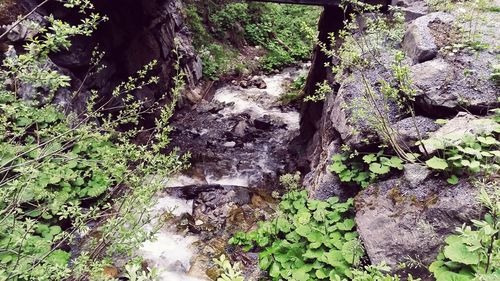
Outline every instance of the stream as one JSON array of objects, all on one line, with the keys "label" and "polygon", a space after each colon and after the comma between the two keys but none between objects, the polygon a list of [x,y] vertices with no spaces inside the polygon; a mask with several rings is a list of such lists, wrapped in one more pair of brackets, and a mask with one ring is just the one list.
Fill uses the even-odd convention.
[{"label": "stream", "polygon": [[164,213],[169,212],[173,217],[170,223],[157,234],[156,240],[145,243],[138,253],[150,267],[157,267],[160,271],[160,281],[187,281],[210,280],[217,277],[217,272],[212,260],[224,254],[242,262],[246,277],[260,273],[256,266],[258,256],[250,254],[238,254],[226,243],[233,233],[240,230],[248,230],[255,226],[256,222],[268,218],[273,213],[276,204],[270,193],[278,188],[278,179],[280,175],[296,170],[295,158],[288,148],[290,141],[298,134],[299,124],[299,113],[294,107],[280,105],[279,96],[286,91],[286,84],[307,71],[307,64],[297,67],[288,68],[277,74],[253,78],[260,81],[260,89],[250,83],[247,89],[235,83],[218,88],[210,101],[202,101],[191,108],[178,111],[171,122],[174,130],[171,136],[173,146],[181,148],[181,153],[191,152],[191,168],[182,174],[177,175],[166,183],[167,188],[164,193],[159,195],[158,203],[152,212]]}]

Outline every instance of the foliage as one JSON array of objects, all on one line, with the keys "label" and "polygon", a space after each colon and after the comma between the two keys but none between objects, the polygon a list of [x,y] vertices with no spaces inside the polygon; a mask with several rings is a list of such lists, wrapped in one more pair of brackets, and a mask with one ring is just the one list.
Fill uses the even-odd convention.
[{"label": "foliage", "polygon": [[[320,8],[294,5],[280,5],[272,3],[249,3],[218,0],[203,5],[194,3],[188,5],[185,13],[187,21],[193,34],[195,46],[200,51],[210,49],[209,45],[218,45],[225,50],[242,49],[246,43],[255,46],[260,46],[265,50],[264,57],[259,59],[259,66],[267,71],[280,68],[309,58],[314,42],[312,35],[315,31],[320,12]],[[221,52],[212,52],[212,62],[206,62],[207,57],[202,58],[205,65],[211,65],[215,62],[219,62],[219,76],[233,71],[240,61],[236,56],[228,56]],[[209,76],[215,71],[206,71],[206,77],[213,79],[215,75]],[[225,67],[225,58],[229,59],[229,67]],[[224,57],[219,59],[218,55]]]},{"label": "foliage", "polygon": [[500,242],[499,238],[500,226],[500,194],[498,188],[498,181],[492,184],[493,190],[489,195],[483,188],[480,196],[481,201],[488,210],[483,220],[472,220],[472,226],[463,226],[457,229],[457,234],[448,236],[445,241],[446,245],[435,261],[430,265],[429,269],[434,275],[437,281],[452,280],[498,280],[500,277]]},{"label": "foliage", "polygon": [[[175,153],[161,153],[169,143],[168,136],[170,129],[167,124],[183,85],[181,73],[177,66],[176,86],[170,94],[174,102],[161,107],[156,102],[153,107],[144,107],[145,101],[135,101],[133,91],[158,82],[158,78],[147,74],[155,67],[155,61],[147,65],[127,81],[117,86],[110,97],[93,91],[85,112],[65,115],[51,101],[58,90],[69,85],[70,78],[60,74],[46,62],[50,53],[69,48],[71,36],[89,36],[103,18],[93,12],[89,1],[66,1],[66,6],[78,8],[85,17],[80,24],[74,25],[49,17],[48,26],[40,30],[40,35],[27,43],[22,54],[9,53],[0,71],[0,280],[59,280],[104,279],[103,268],[112,264],[112,256],[121,254],[128,256],[146,240],[152,237],[161,225],[146,229],[142,226],[155,218],[147,212],[155,202],[154,194],[163,187],[162,180],[183,167],[183,160]],[[143,130],[137,123],[141,115],[157,109],[161,111],[149,143],[139,144],[131,139]],[[92,60],[93,70],[99,69],[101,54],[96,51],[96,57]],[[22,98],[22,91],[27,87],[34,89],[32,96]],[[109,111],[105,106],[119,100],[120,105]],[[64,98],[70,101],[78,95],[78,91]],[[77,245],[81,251],[69,252]]]},{"label": "foliage", "polygon": [[491,75],[490,74],[490,79],[498,86],[500,86],[500,64],[495,64],[494,66],[493,64],[493,69]]},{"label": "foliage", "polygon": [[364,188],[368,187],[368,185],[381,177],[381,176],[389,174],[394,169],[399,170],[403,170],[403,162],[399,157],[393,156],[388,156],[384,155],[384,151],[380,150],[378,153],[360,154],[356,151],[352,153],[346,152],[339,154],[332,155],[332,162],[329,167],[330,171],[338,175],[342,182],[353,183]]},{"label": "foliage", "polygon": [[324,81],[321,83],[317,82],[316,87],[316,89],[313,95],[306,96],[303,101],[308,101],[317,102],[325,99],[327,94],[329,94],[333,91],[331,87],[328,82],[329,81]]},{"label": "foliage", "polygon": [[238,56],[235,51],[221,44],[214,43],[204,47],[202,47],[200,51],[200,56],[202,60],[203,71],[203,75],[208,78],[212,80],[218,80],[219,77],[231,70],[235,68],[233,65],[235,63],[234,59]]},{"label": "foliage", "polygon": [[[363,268],[363,270],[357,269],[353,270],[353,276],[352,280],[355,281],[398,281],[402,280],[398,275],[391,275],[387,273],[391,271],[390,267],[384,264],[378,265],[370,265]],[[421,279],[415,279],[410,275],[403,280],[416,281]]]},{"label": "foliage", "polygon": [[[367,4],[354,0],[342,1],[343,8],[351,7],[355,12],[350,14],[344,28],[337,33],[330,36],[330,45],[323,42],[318,43],[324,53],[332,59],[331,69],[337,82],[345,84],[354,82],[361,85],[359,93],[342,106],[351,112],[352,134],[357,134],[360,129],[367,128],[377,133],[381,141],[391,146],[398,156],[408,162],[413,162],[414,158],[405,144],[401,144],[397,130],[391,127],[392,113],[397,111],[398,116],[415,116],[412,104],[415,93],[409,73],[409,66],[405,57],[401,51],[396,51],[404,35],[404,17],[402,12],[395,8],[391,8],[391,17],[380,13],[381,6]],[[356,19],[358,14],[363,14],[363,26],[358,25],[360,21]],[[320,93],[313,96],[314,100],[322,100],[325,96]],[[328,46],[340,46],[334,48]]]},{"label": "foliage", "polygon": [[280,101],[284,104],[289,104],[294,102],[298,100],[302,97],[304,93],[304,89],[307,77],[306,75],[300,75],[300,76],[293,80],[289,86],[288,85],[288,90],[280,96]]},{"label": "foliage", "polygon": [[325,201],[307,199],[307,192],[295,190],[284,195],[279,205],[279,211],[274,219],[267,221],[259,222],[259,229],[246,233],[237,233],[230,239],[230,243],[243,246],[244,250],[248,251],[255,248],[259,251],[259,264],[262,269],[267,270],[273,280],[336,280],[352,277],[352,267],[359,265],[364,254],[363,248],[358,238],[358,234],[354,231],[355,223],[350,214],[353,200],[351,199],[344,203],[340,203],[338,198],[333,197]]},{"label": "foliage", "polygon": [[480,173],[487,174],[496,174],[500,169],[500,149],[499,151],[500,142],[492,135],[484,135],[476,137],[470,134],[465,134],[462,138],[461,143],[458,144],[446,142],[446,140],[438,139],[434,139],[424,140],[423,143],[434,147],[440,150],[440,156],[434,156],[430,159],[426,161],[428,167],[437,171],[446,172],[449,176],[448,181],[451,185],[458,183],[458,176],[476,174]]},{"label": "foliage", "polygon": [[230,261],[227,259],[225,255],[221,255],[219,259],[214,259],[215,264],[217,265],[222,272],[220,276],[217,280],[218,281],[244,281],[244,277],[242,276],[242,272],[240,268],[240,264],[236,263],[232,265]]},{"label": "foliage", "polygon": [[151,281],[158,280],[158,274],[157,269],[153,269],[152,268],[150,272],[145,272],[140,264],[136,263],[132,263],[125,265],[125,277],[130,281]]}]

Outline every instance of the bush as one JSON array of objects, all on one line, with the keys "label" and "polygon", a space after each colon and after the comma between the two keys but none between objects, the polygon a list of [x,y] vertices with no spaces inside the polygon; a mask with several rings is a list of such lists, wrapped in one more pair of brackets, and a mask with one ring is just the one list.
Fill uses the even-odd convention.
[{"label": "bush", "polygon": [[291,191],[283,196],[278,212],[275,218],[269,221],[260,222],[257,230],[247,233],[238,233],[230,239],[230,243],[243,246],[243,250],[259,249],[259,264],[261,268],[268,271],[273,280],[295,280],[299,281],[318,280],[337,278],[352,278],[351,268],[359,265],[364,253],[363,247],[358,239],[358,234],[354,231],[355,223],[350,213],[353,201],[351,198],[346,203],[340,203],[338,198],[333,197],[324,202],[317,200],[307,199],[307,191]]},{"label": "bush", "polygon": [[[171,115],[175,104],[168,104],[162,107],[150,143],[138,144],[131,139],[141,131],[137,124],[141,114],[152,109],[144,108],[144,101],[136,101],[132,95],[132,91],[158,82],[158,78],[147,75],[155,66],[154,61],[116,88],[110,100],[96,92],[92,93],[86,111],[78,115],[74,113],[64,115],[59,107],[51,104],[54,94],[60,89],[69,85],[71,79],[51,68],[47,61],[49,54],[62,49],[68,49],[71,43],[70,38],[77,35],[88,36],[104,18],[92,12],[91,1],[66,1],[66,6],[79,8],[79,12],[87,17],[80,25],[74,25],[49,17],[50,26],[42,30],[41,35],[26,44],[23,54],[12,54],[5,60],[0,73],[0,280],[63,280],[67,278],[74,280],[93,278],[104,280],[103,268],[112,264],[112,257],[119,255],[128,257],[146,240],[152,238],[162,222],[147,213],[155,203],[154,194],[163,187],[162,180],[183,167],[183,159],[174,153],[161,153],[168,143],[169,129],[166,122]],[[175,103],[183,84],[180,73],[175,79],[176,86],[171,95]],[[20,90],[24,87],[33,87],[36,92],[30,100],[22,99]],[[120,105],[112,113],[104,106],[114,100],[120,101]],[[102,54],[95,52],[92,70],[98,69]],[[159,222],[147,229],[142,227],[152,221]],[[75,92],[68,100],[80,93]],[[70,251],[78,247],[78,252]]]}]

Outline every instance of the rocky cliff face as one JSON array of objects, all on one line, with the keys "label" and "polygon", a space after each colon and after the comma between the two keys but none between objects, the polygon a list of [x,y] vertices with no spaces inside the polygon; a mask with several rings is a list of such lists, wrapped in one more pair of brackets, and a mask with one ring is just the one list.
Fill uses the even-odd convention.
[{"label": "rocky cliff face", "polygon": [[[106,53],[102,62],[107,68],[85,81],[84,90],[97,89],[104,94],[110,94],[113,88],[150,62],[156,60],[158,64],[154,74],[160,77],[158,85],[143,88],[135,92],[136,98],[156,101],[171,89],[175,72],[174,65],[177,59],[173,51],[175,48],[181,56],[180,65],[185,73],[188,86],[193,88],[201,77],[201,61],[194,51],[188,29],[184,22],[182,11],[182,1],[176,0],[137,1],[131,0],[113,0],[109,1],[95,1],[95,7],[98,12],[109,17],[109,21],[102,23],[92,37],[78,37],[74,39],[72,47],[67,51],[51,55],[52,62],[62,71],[72,76],[74,86],[80,85],[90,67],[90,61],[93,49],[97,47]],[[74,22],[78,21],[78,15],[73,11],[64,8],[56,2],[49,2],[29,18],[43,23],[43,16],[52,14],[69,22]],[[38,2],[34,0],[17,1],[15,6],[6,6],[7,11],[13,9],[20,14],[24,14],[35,6]],[[21,26],[12,31],[9,44],[20,46],[26,35]]]},{"label": "rocky cliff face", "polygon": [[[323,199],[336,195],[345,198],[356,196],[356,218],[358,229],[372,263],[386,262],[395,269],[409,258],[422,261],[426,266],[434,259],[445,237],[464,222],[480,217],[481,211],[477,199],[477,189],[471,187],[469,183],[463,181],[457,186],[451,187],[421,166],[405,165],[405,173],[397,174],[387,181],[372,185],[361,191],[342,184],[337,176],[329,171],[332,155],[341,152],[341,145],[346,144],[360,151],[376,151],[380,141],[377,132],[354,123],[349,105],[364,89],[361,79],[351,70],[351,79],[335,80],[329,67],[325,67],[325,63],[335,64],[316,48],[306,88],[306,95],[313,95],[316,83],[327,80],[333,90],[321,103],[303,103],[301,115],[301,140],[304,153],[309,165],[304,181],[311,197]],[[442,48],[453,40],[453,27],[456,20],[452,13],[429,13],[424,1],[395,1],[406,13],[407,24],[402,49],[406,54],[416,92],[415,108],[417,113],[416,122],[424,138],[438,136],[443,130],[434,121],[439,118],[450,119],[448,126],[455,124],[453,131],[475,132],[475,127],[461,121],[465,119],[481,123],[488,110],[499,106],[498,87],[487,78],[495,51],[461,52],[457,55],[447,56]],[[417,139],[409,118],[395,113],[389,103],[388,107],[390,124],[397,130],[402,141],[414,147]],[[341,29],[342,12],[328,9],[323,14],[320,25],[320,39],[325,38],[327,33]],[[373,68],[366,75],[369,83],[376,85],[377,81],[371,77],[387,77],[387,69]],[[405,270],[430,281],[426,268]],[[486,34],[484,40],[493,40]],[[387,59],[381,54],[380,60]],[[463,111],[479,115],[474,116]]]}]

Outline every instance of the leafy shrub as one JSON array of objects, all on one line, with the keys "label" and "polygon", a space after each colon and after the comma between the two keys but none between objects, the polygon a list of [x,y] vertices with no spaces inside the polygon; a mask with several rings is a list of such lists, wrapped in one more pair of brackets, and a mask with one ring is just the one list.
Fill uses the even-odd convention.
[{"label": "leafy shrub", "polygon": [[[233,49],[230,45],[226,43],[228,34],[239,36],[253,46],[262,46],[267,52],[259,63],[262,68],[268,71],[292,64],[300,60],[308,59],[311,53],[315,36],[311,36],[315,31],[320,12],[319,8],[293,5],[280,5],[272,3],[259,4],[251,3],[227,3],[227,1],[215,1],[207,3],[208,7],[200,5],[189,5],[185,12],[187,20],[193,34],[196,47],[202,54],[208,50],[213,58],[209,59],[205,54],[204,64],[211,69],[204,71],[205,76],[211,79],[224,74],[238,65],[237,56],[229,55],[215,51],[213,45],[221,45],[224,50]],[[226,61],[234,67],[215,67],[217,61]],[[201,15],[205,16],[209,22],[203,23]]]},{"label": "leafy shrub", "polygon": [[202,60],[203,70],[203,75],[208,78],[212,80],[218,80],[219,77],[231,70],[232,70],[235,63],[234,59],[235,59],[237,55],[234,51],[229,49],[223,45],[217,43],[213,43],[201,49],[200,54]]},{"label": "leafy shrub", "polygon": [[232,31],[237,23],[238,25],[244,26],[248,23],[250,19],[250,15],[248,9],[248,3],[230,3],[223,6],[224,7],[216,12],[210,16],[210,20],[214,25],[214,27],[217,33],[222,34],[228,31]]},{"label": "leafy shrub", "polygon": [[410,275],[403,279],[396,275],[391,275],[387,273],[391,271],[391,268],[384,264],[379,265],[370,265],[363,268],[362,270],[358,269],[353,269],[353,276],[352,280],[355,281],[398,281],[402,280],[413,281],[417,281],[421,279],[415,279]]},{"label": "leafy shrub", "polygon": [[457,229],[457,233],[446,238],[446,245],[435,261],[430,265],[429,269],[434,275],[437,281],[458,280],[462,281],[471,280],[500,280],[500,242],[499,238],[500,228],[500,194],[498,188],[498,182],[493,184],[493,192],[490,196],[483,189],[480,198],[482,202],[489,211],[481,221],[473,220],[473,226],[464,226]]},{"label": "leafy shrub", "polygon": [[363,248],[358,238],[358,234],[354,231],[355,223],[350,213],[353,202],[352,198],[344,203],[340,203],[338,198],[332,197],[325,202],[317,200],[307,199],[307,191],[292,191],[284,195],[279,205],[279,211],[274,219],[267,221],[259,222],[258,229],[247,233],[239,232],[230,239],[229,243],[243,246],[244,250],[248,251],[254,248],[259,250],[259,264],[261,268],[268,271],[273,280],[294,280],[298,281],[315,280],[338,280],[335,278],[352,278],[352,267],[359,265],[364,254]]},{"label": "leafy shrub", "polygon": [[[147,65],[124,83],[117,86],[110,99],[94,91],[89,99],[87,109],[77,116],[74,112],[65,116],[59,108],[51,103],[53,95],[60,89],[69,85],[70,79],[51,68],[47,61],[49,53],[69,48],[71,36],[91,34],[103,17],[91,12],[91,1],[64,1],[66,7],[77,7],[85,18],[80,25],[74,25],[52,18],[48,19],[49,26],[43,29],[41,35],[26,44],[24,53],[12,54],[4,60],[0,75],[0,280],[75,280],[93,278],[104,280],[103,268],[112,264],[112,257],[119,255],[129,256],[145,241],[154,235],[161,223],[145,230],[144,225],[156,219],[146,213],[155,203],[154,194],[163,187],[162,180],[183,167],[183,159],[174,153],[161,153],[168,144],[168,122],[183,84],[180,72],[175,78],[176,86],[172,91],[173,104],[167,103],[164,107],[154,106],[161,112],[149,143],[139,144],[131,139],[141,131],[137,126],[141,113],[147,112],[144,102],[135,100],[132,94],[134,90],[158,82],[158,78],[147,75],[155,67],[155,61]],[[21,86],[31,85],[35,92],[30,100],[21,98]],[[120,105],[111,113],[104,105],[119,99]],[[98,69],[102,54],[96,52],[92,69]],[[70,100],[80,93],[76,92],[66,98]],[[70,253],[73,247],[78,247],[80,252]]]},{"label": "leafy shrub", "polygon": [[305,85],[305,84],[307,77],[306,75],[301,75],[294,80],[290,84],[287,89],[287,91],[280,96],[280,101],[284,104],[289,104],[294,102],[298,100],[303,96],[303,92]]},{"label": "leafy shrub", "polygon": [[231,262],[227,259],[225,255],[221,255],[219,259],[214,259],[215,264],[217,265],[222,272],[220,276],[217,280],[218,281],[244,281],[244,277],[242,276],[242,272],[240,269],[240,265],[239,263],[231,264]]},{"label": "leafy shrub", "polygon": [[464,135],[460,144],[456,145],[448,143],[442,140],[432,139],[424,140],[423,144],[431,145],[439,149],[441,156],[435,156],[426,161],[427,166],[432,169],[445,172],[449,175],[448,181],[451,185],[458,183],[458,176],[482,173],[487,174],[494,174],[500,170],[500,153],[499,148],[500,142],[491,135],[486,135],[475,137],[470,134]]},{"label": "leafy shrub", "polygon": [[357,152],[351,153],[346,152],[341,154],[335,154],[332,158],[332,162],[329,168],[331,172],[337,174],[342,182],[353,183],[365,188],[371,183],[378,179],[379,177],[390,173],[392,169],[403,170],[403,162],[398,156],[385,156],[383,149],[377,153],[373,153],[362,155],[358,154]]}]

